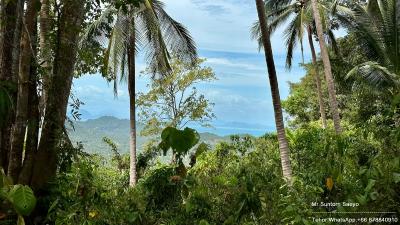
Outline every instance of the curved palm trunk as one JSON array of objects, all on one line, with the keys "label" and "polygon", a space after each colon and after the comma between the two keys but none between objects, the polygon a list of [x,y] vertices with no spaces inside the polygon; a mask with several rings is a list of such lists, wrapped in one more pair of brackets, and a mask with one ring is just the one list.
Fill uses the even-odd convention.
[{"label": "curved palm trunk", "polygon": [[331,65],[324,37],[323,36],[323,30],[321,22],[321,19],[317,3],[317,0],[311,0],[313,12],[313,16],[316,24],[318,38],[319,40],[321,52],[321,56],[324,66],[326,80],[328,88],[330,104],[333,117],[333,120],[336,133],[338,134],[342,131],[340,123],[340,118],[338,108],[338,103],[337,103],[335,87],[332,74]]},{"label": "curved palm trunk", "polygon": [[25,13],[20,46],[20,53],[18,81],[18,87],[16,111],[16,118],[13,125],[10,158],[8,169],[8,174],[14,181],[16,184],[22,165],[22,159],[28,114],[29,86],[30,88],[29,82],[31,73],[31,62],[33,55],[32,50],[32,43],[36,25],[36,18],[35,20],[37,10],[35,8],[38,0],[30,0],[28,3],[26,13]]},{"label": "curved palm trunk", "polygon": [[[135,40],[136,42],[135,35],[135,31],[134,28],[130,35],[128,50],[128,88],[130,100],[130,175],[129,184],[131,187],[135,186],[137,182],[136,159],[136,110],[135,79]],[[132,22],[131,26],[135,27],[134,19],[132,16]]]},{"label": "curved palm trunk", "polygon": [[322,92],[320,75],[317,66],[317,59],[315,50],[312,37],[312,33],[311,26],[308,26],[307,30],[308,32],[308,39],[312,56],[312,61],[314,69],[314,73],[317,89],[318,100],[319,104],[321,120],[322,120],[322,125],[324,129],[327,127],[326,117],[324,104],[323,101],[323,97]]},{"label": "curved palm trunk", "polygon": [[270,39],[270,35],[267,26],[267,22],[265,14],[265,8],[263,0],[256,0],[256,4],[257,8],[260,25],[261,29],[265,55],[267,64],[272,96],[274,110],[275,116],[275,120],[278,138],[281,160],[282,168],[284,177],[290,184],[292,179],[292,172],[291,165],[289,157],[289,149],[288,142],[286,138],[285,129],[283,119],[279,90],[277,78]]}]

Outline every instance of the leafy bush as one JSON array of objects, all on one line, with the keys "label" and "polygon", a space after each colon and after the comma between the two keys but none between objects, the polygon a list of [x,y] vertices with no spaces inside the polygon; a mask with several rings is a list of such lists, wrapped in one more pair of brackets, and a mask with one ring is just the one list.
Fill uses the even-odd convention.
[{"label": "leafy bush", "polygon": [[[2,207],[5,203],[6,209],[8,204],[12,207],[17,215],[17,224],[21,225],[25,224],[24,216],[29,216],[35,208],[36,204],[36,198],[31,188],[27,186],[22,185],[18,184],[14,185],[13,186],[12,179],[5,174],[3,169],[0,169],[0,199],[4,201]],[[11,222],[13,219],[13,212],[9,210],[4,214],[2,215],[4,220],[4,217],[9,217]],[[6,215],[11,213],[11,216]]]},{"label": "leafy bush", "polygon": [[[231,142],[221,142],[212,149],[204,143],[192,150],[194,159],[190,167],[181,163],[176,164],[148,163],[148,159],[138,159],[146,161],[136,188],[128,188],[128,175],[126,170],[119,171],[118,165],[108,163],[97,156],[83,156],[73,163],[70,171],[59,175],[52,187],[51,204],[47,220],[60,224],[172,224],[176,225],[205,224],[213,225],[226,224],[314,224],[311,219],[316,211],[322,212],[358,210],[379,211],[383,209],[398,212],[400,199],[398,193],[400,181],[399,156],[383,147],[382,143],[372,137],[363,135],[363,131],[349,126],[343,134],[337,136],[332,128],[322,129],[315,122],[288,132],[294,175],[293,184],[289,187],[282,178],[280,158],[276,134],[268,134],[258,138],[233,136]],[[332,207],[324,208],[311,206],[311,202],[342,202],[342,201],[358,203],[360,207],[354,208]],[[148,152],[150,160],[155,157],[153,150]]]}]

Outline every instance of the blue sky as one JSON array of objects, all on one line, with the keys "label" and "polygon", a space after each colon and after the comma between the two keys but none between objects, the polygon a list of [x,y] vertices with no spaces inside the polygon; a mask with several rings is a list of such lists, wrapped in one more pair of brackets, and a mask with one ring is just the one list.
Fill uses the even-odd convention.
[{"label": "blue sky", "polygon": [[[257,18],[254,0],[165,0],[166,9],[169,14],[188,28],[197,44],[200,56],[207,59],[205,65],[213,68],[219,80],[206,84],[200,84],[198,88],[210,101],[215,103],[214,111],[217,117],[213,124],[215,128],[207,129],[200,129],[200,131],[207,131],[223,135],[234,133],[248,133],[259,135],[269,131],[273,131],[275,127],[271,96],[264,56],[262,53],[258,53],[257,43],[250,38],[250,27]],[[80,108],[84,119],[91,119],[103,116],[114,116],[120,118],[129,118],[129,105],[126,85],[121,85],[118,99],[114,99],[112,86],[107,84],[99,75],[86,75],[74,81],[73,93],[86,104]],[[304,75],[303,69],[298,65],[302,61],[298,50],[296,54],[291,72],[285,69],[285,48],[281,34],[281,30],[277,30],[276,34],[271,37],[282,100],[288,96],[289,91],[287,81],[296,82]],[[138,91],[145,92],[146,78],[138,78],[137,85]],[[138,72],[145,68],[145,64],[139,55],[137,66]],[[304,60],[308,61],[310,57],[306,51]]]}]

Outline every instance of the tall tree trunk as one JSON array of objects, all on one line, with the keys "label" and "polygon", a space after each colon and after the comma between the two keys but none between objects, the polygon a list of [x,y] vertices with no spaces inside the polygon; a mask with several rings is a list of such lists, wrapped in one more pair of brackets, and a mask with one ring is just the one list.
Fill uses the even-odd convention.
[{"label": "tall tree trunk", "polygon": [[[132,187],[136,185],[137,181],[136,155],[136,97],[135,90],[136,92],[135,85],[135,44],[136,38],[134,29],[130,33],[130,37],[128,49],[128,87],[130,102],[130,174],[129,185]],[[131,26],[135,26],[134,18],[132,15],[132,22]]]},{"label": "tall tree trunk", "polygon": [[[37,91],[37,76],[31,76],[30,80],[29,95],[29,109],[27,129],[26,138],[25,149],[23,159],[23,164],[20,175],[19,174],[18,182],[22,184],[28,185],[30,181],[32,175],[32,171],[34,162],[34,157],[37,152],[39,132],[40,115],[39,110],[39,99]],[[36,75],[36,67],[32,69],[31,75],[32,74]]]},{"label": "tall tree trunk", "polygon": [[323,31],[319,9],[317,4],[317,0],[311,0],[314,20],[316,25],[318,38],[319,40],[321,52],[321,56],[324,66],[325,75],[328,88],[329,98],[334,125],[336,133],[340,134],[342,130],[341,128],[339,111],[337,102],[336,95],[335,87],[332,74],[331,65],[326,45],[323,33]]},{"label": "tall tree trunk", "polygon": [[49,13],[50,13],[50,4],[49,0],[41,0],[41,5],[39,21],[40,25],[39,41],[40,53],[39,57],[43,73],[42,81],[40,105],[41,111],[42,116],[44,116],[45,106],[46,101],[47,103],[47,94],[50,83],[49,84],[51,73],[52,75],[51,60],[52,56],[51,55],[51,45],[49,39],[50,32],[51,26],[51,21]]},{"label": "tall tree trunk", "polygon": [[1,23],[0,38],[0,81],[16,81],[15,76],[13,76],[13,59],[14,48],[19,46],[14,46],[15,40],[15,35],[17,26],[18,14],[18,5],[19,1],[13,0],[14,1],[3,0],[2,3],[0,18]]},{"label": "tall tree trunk", "polygon": [[77,57],[77,44],[83,21],[86,0],[64,0],[59,23],[57,39],[57,47],[55,54],[53,74],[51,78],[46,108],[40,141],[33,168],[31,185],[37,189],[43,187],[49,180],[55,176],[57,168],[58,153],[57,148],[61,138],[66,117],[66,113],[72,82],[74,71],[74,67]]},{"label": "tall tree trunk", "polygon": [[[14,58],[13,55],[14,51],[14,47],[16,24],[17,26],[18,10],[18,1],[13,1],[3,0],[1,1],[0,24],[1,22],[0,31],[0,82],[16,83],[15,75],[13,73]],[[4,126],[0,128],[0,159],[1,167],[7,172],[8,163],[10,147],[10,137],[11,131],[13,114],[10,117],[5,120]],[[15,92],[10,94],[15,98]]]},{"label": "tall tree trunk", "polygon": [[12,131],[12,136],[11,149],[8,170],[8,174],[16,183],[18,179],[22,164],[22,157],[28,116],[29,84],[31,72],[31,62],[33,54],[33,49],[32,45],[36,26],[36,17],[37,13],[36,6],[38,0],[28,0],[27,5],[27,9],[23,21],[23,25],[20,49],[20,53],[18,81],[18,89],[16,111],[16,116]]},{"label": "tall tree trunk", "polygon": [[[37,151],[38,144],[40,116],[39,111],[38,85],[38,76],[37,69],[38,65],[36,59],[32,59],[31,70],[30,74],[29,83],[29,97],[28,102],[29,110],[28,108],[27,128],[26,137],[25,148],[23,156],[23,161],[21,171],[17,182],[28,186],[31,178],[34,161],[34,157]],[[37,41],[32,42],[33,55],[37,55]],[[33,34],[35,41],[37,38],[37,26],[35,26],[34,35]]]},{"label": "tall tree trunk", "polygon": [[314,75],[316,83],[318,99],[319,104],[320,114],[322,122],[322,127],[325,129],[327,126],[325,109],[323,99],[323,97],[321,85],[321,81],[317,63],[317,59],[315,50],[312,37],[312,30],[311,26],[308,26],[307,30],[308,32],[308,39],[312,55],[312,59]]},{"label": "tall tree trunk", "polygon": [[270,39],[270,34],[267,28],[267,22],[265,14],[265,8],[263,0],[256,0],[256,3],[258,14],[261,30],[266,62],[268,69],[269,78],[273,103],[277,133],[279,145],[281,161],[284,179],[285,178],[290,184],[292,180],[292,172],[290,160],[289,155],[289,146],[286,137],[284,124],[282,112],[280,96],[279,89],[276,72],[272,50]]},{"label": "tall tree trunk", "polygon": [[14,33],[14,39],[13,44],[14,48],[13,49],[13,58],[12,73],[14,78],[13,80],[17,83],[19,71],[20,50],[21,35],[22,31],[22,26],[24,15],[24,6],[25,0],[18,0],[17,3],[17,16],[16,27]]}]

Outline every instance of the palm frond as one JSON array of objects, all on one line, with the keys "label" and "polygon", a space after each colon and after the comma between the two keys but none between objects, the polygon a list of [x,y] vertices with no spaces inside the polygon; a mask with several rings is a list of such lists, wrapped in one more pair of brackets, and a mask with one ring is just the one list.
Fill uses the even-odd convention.
[{"label": "palm frond", "polygon": [[99,18],[92,23],[88,25],[88,26],[84,31],[81,37],[80,38],[79,44],[79,48],[83,48],[82,47],[85,43],[89,42],[92,37],[93,39],[93,36],[99,40],[101,44],[106,45],[105,42],[106,38],[104,38],[105,34],[102,30],[102,26],[110,24],[110,19],[112,19],[112,16],[117,12],[115,8],[112,6],[107,6],[109,7],[105,7],[105,9],[99,17]]},{"label": "palm frond", "polygon": [[359,65],[354,68],[346,75],[346,80],[351,78],[368,85],[371,87],[379,89],[384,89],[385,90],[389,88],[400,88],[400,81],[399,76],[393,73],[387,68],[381,65],[377,62],[370,61]]},{"label": "palm frond", "polygon": [[[122,71],[120,70],[127,52],[127,44],[129,39],[129,35],[131,28],[132,30],[130,20],[123,12],[119,12],[114,27],[112,35],[109,41],[110,45],[108,66],[109,70],[108,71],[112,73],[111,76],[113,80],[114,86],[114,95],[117,96],[118,94],[118,80],[126,79],[125,73],[119,73]],[[117,78],[119,74],[119,79]]]},{"label": "palm frond", "polygon": [[381,29],[376,26],[376,22],[371,17],[365,9],[360,6],[358,6],[353,9],[353,17],[349,19],[350,18],[339,17],[337,18],[342,18],[343,25],[345,25],[348,30],[355,33],[359,44],[361,48],[369,58],[375,61],[379,61],[385,64],[388,62],[388,58],[385,52],[384,47],[385,45],[381,36]]},{"label": "palm frond", "polygon": [[285,6],[293,2],[292,0],[265,0],[265,8],[269,10],[274,10],[279,8],[283,6]]},{"label": "palm frond", "polygon": [[286,66],[289,70],[292,66],[293,52],[297,44],[297,41],[299,37],[299,28],[301,24],[301,17],[298,13],[296,17],[296,18],[291,21],[286,29],[285,28],[284,34],[286,49],[287,47]]},{"label": "palm frond", "polygon": [[296,13],[296,5],[294,4],[292,4],[285,7],[283,7],[274,11],[267,11],[266,14],[267,12],[268,25],[271,33],[275,32],[278,27],[282,25],[292,16]]},{"label": "palm frond", "polygon": [[[290,4],[292,5],[282,6],[274,10],[270,10],[266,9],[268,29],[272,35],[275,32],[277,28],[283,24],[295,13],[295,9],[296,9],[294,4]],[[251,29],[251,37],[253,40],[257,40],[258,44],[258,50],[260,51],[263,47],[262,40],[260,24],[257,20],[253,25]]]},{"label": "palm frond", "polygon": [[137,13],[139,19],[137,24],[140,31],[144,34],[144,38],[146,53],[146,59],[149,65],[149,69],[153,72],[154,75],[158,73],[163,74],[167,73],[171,69],[169,64],[169,60],[170,56],[166,45],[163,39],[160,27],[155,12],[153,11],[153,7],[149,7],[141,12]]},{"label": "palm frond", "polygon": [[252,40],[256,40],[258,44],[258,51],[262,51],[261,50],[263,47],[263,45],[261,33],[261,29],[259,21],[255,21],[257,22],[254,22],[251,28],[251,38]]},{"label": "palm frond", "polygon": [[328,29],[327,32],[327,42],[331,47],[332,45],[333,52],[337,55],[341,54],[340,53],[338,45],[336,39],[335,35],[331,29]]},{"label": "palm frond", "polygon": [[154,10],[157,16],[158,21],[160,25],[160,29],[162,33],[162,37],[169,49],[173,50],[173,53],[182,60],[189,61],[187,62],[194,63],[198,57],[196,44],[188,31],[182,24],[178,22],[168,15],[164,9],[163,3],[157,0],[152,0],[153,4]]}]

